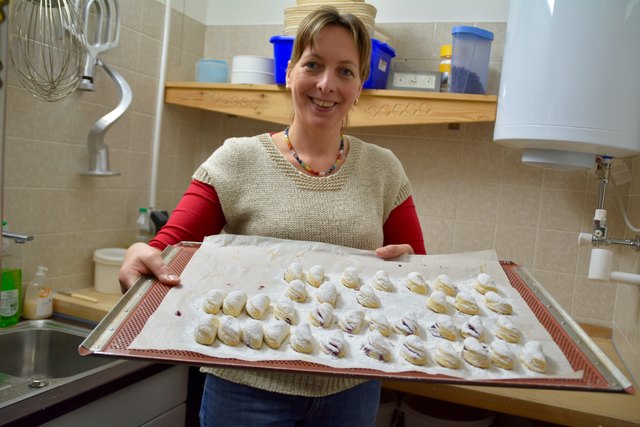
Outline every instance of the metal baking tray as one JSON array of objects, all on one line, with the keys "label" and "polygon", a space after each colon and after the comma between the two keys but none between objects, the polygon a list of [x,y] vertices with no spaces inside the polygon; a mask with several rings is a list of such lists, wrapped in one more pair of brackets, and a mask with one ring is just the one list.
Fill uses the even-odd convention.
[{"label": "metal baking tray", "polygon": [[[416,372],[397,372],[391,373],[370,369],[351,368],[347,369],[330,367],[305,361],[246,361],[237,359],[217,358],[189,351],[175,350],[144,350],[128,349],[129,345],[137,336],[165,297],[170,288],[151,277],[143,277],[133,286],[81,344],[79,351],[82,355],[114,356],[121,358],[153,360],[160,362],[181,363],[199,366],[264,369],[317,374],[335,374],[363,378],[406,380],[448,383],[464,385],[485,385],[618,392],[634,393],[633,385],[598,347],[593,341],[532,275],[523,267],[511,262],[501,261],[500,263],[510,282],[552,337],[564,354],[575,371],[583,371],[584,375],[579,379],[539,378],[496,379],[468,381],[462,378]],[[177,245],[168,247],[163,253],[164,261],[178,273],[182,272],[201,243],[183,242]]]}]

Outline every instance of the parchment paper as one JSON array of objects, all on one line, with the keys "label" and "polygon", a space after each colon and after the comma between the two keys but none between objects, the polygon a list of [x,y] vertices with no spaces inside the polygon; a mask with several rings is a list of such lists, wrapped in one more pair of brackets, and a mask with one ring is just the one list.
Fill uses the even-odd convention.
[{"label": "parchment paper", "polygon": [[[472,380],[524,378],[582,378],[582,372],[575,372],[562,352],[508,280],[493,251],[485,251],[445,255],[405,256],[400,260],[381,260],[372,252],[321,243],[224,234],[207,237],[181,274],[182,285],[171,289],[128,348],[140,350],[180,350],[191,351],[218,358],[232,358],[249,361],[278,360],[302,360],[333,367],[374,369],[386,372],[418,371],[428,374],[440,374]],[[414,313],[420,325],[419,334],[429,352],[427,365],[417,366],[408,362],[397,353],[404,337],[394,333],[388,339],[394,352],[391,362],[382,362],[366,356],[360,348],[369,333],[366,322],[357,335],[344,334],[347,345],[346,357],[335,358],[320,351],[320,339],[338,328],[336,321],[330,330],[311,326],[315,343],[313,353],[308,355],[293,351],[286,340],[280,349],[274,350],[265,345],[257,351],[242,344],[232,348],[217,340],[210,346],[199,345],[194,338],[193,330],[204,313],[202,307],[207,291],[216,288],[245,291],[249,297],[257,293],[268,294],[273,303],[283,296],[288,284],[283,278],[285,269],[293,262],[301,263],[305,272],[313,265],[323,265],[329,281],[334,283],[340,294],[333,314],[340,319],[351,309],[363,309],[366,319],[372,310],[383,310],[391,323],[408,313]],[[514,308],[510,318],[523,335],[519,343],[509,345],[517,359],[513,370],[505,370],[492,366],[487,369],[476,368],[464,362],[459,369],[443,368],[436,363],[433,357],[442,338],[435,337],[427,329],[438,316],[426,307],[427,296],[433,291],[437,275],[444,273],[450,276],[459,291],[472,290],[475,279],[480,272],[490,274],[498,286],[498,293],[509,301]],[[339,283],[341,273],[348,265],[358,268],[361,285],[369,282],[377,270],[386,270],[394,286],[393,292],[376,291],[382,306],[376,309],[364,308],[355,301],[356,291]],[[542,343],[548,366],[546,374],[534,373],[526,368],[518,359],[525,342],[532,339]],[[483,295],[472,291],[480,308],[480,315],[485,328],[485,344],[489,345],[494,338],[494,325],[498,315],[485,307]],[[304,303],[293,302],[299,318],[290,331],[302,322],[309,323],[307,312],[318,304],[315,296],[317,289],[307,284],[308,298]],[[421,272],[430,286],[427,295],[419,295],[406,289],[406,276],[413,271]],[[448,313],[458,329],[471,317],[458,312],[453,306],[454,297],[447,297],[450,306]],[[462,336],[451,343],[458,352],[462,350]],[[238,318],[241,324],[250,318],[244,311]],[[263,321],[273,320],[271,308]]]}]

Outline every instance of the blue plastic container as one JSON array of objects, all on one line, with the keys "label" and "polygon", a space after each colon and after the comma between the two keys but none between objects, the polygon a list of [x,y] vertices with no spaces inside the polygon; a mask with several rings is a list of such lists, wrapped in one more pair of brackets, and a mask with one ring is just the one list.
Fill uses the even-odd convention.
[{"label": "blue plastic container", "polygon": [[391,66],[391,61],[396,55],[394,50],[391,46],[376,39],[372,39],[372,46],[370,70],[370,74],[368,80],[364,83],[363,88],[368,89],[385,89]]},{"label": "blue plastic container", "polygon": [[485,94],[488,74],[491,44],[494,36],[492,32],[480,28],[467,26],[454,26],[452,30],[453,41],[452,52],[450,80],[450,92],[477,94]]},{"label": "blue plastic container", "polygon": [[274,71],[275,83],[281,85],[286,84],[286,78],[287,64],[291,57],[295,36],[274,36],[270,38],[270,42],[274,45]]},{"label": "blue plastic container", "polygon": [[[376,39],[372,39],[371,70],[370,76],[363,86],[366,89],[382,89],[386,88],[386,84],[391,65],[391,61],[395,56],[395,52],[392,47]],[[282,85],[286,83],[286,76],[287,64],[291,57],[295,36],[272,36],[269,41],[274,45],[274,74],[276,84]]]},{"label": "blue plastic container", "polygon": [[223,60],[205,59],[200,59],[196,65],[196,81],[199,82],[226,83],[228,80],[228,66],[227,62]]}]

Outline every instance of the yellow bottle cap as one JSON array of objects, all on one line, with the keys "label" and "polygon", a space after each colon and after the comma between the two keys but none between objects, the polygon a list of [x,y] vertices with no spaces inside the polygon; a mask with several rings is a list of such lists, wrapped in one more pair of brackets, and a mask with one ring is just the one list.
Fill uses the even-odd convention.
[{"label": "yellow bottle cap", "polygon": [[451,57],[452,55],[452,45],[450,44],[446,44],[448,45],[442,45],[440,51],[440,56],[443,57]]}]

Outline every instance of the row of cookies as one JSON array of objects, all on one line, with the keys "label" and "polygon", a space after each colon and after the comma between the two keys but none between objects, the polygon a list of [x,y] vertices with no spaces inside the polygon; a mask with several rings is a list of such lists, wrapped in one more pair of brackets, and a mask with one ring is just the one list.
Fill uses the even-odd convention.
[{"label": "row of cookies", "polygon": [[[464,314],[471,315],[477,315],[480,311],[480,307],[475,296],[470,291],[461,291],[456,294],[453,306],[456,310]],[[506,315],[511,314],[513,310],[512,306],[507,299],[502,297],[493,291],[488,291],[484,296],[484,302],[486,307],[497,314]],[[426,305],[432,312],[444,314],[448,312],[450,304],[447,299],[447,295],[441,291],[434,291],[427,300]]]},{"label": "row of cookies", "polygon": [[[274,349],[279,348],[290,333],[290,325],[281,321],[262,322],[251,318],[241,324],[235,317],[209,315],[200,320],[194,331],[195,341],[203,345],[212,345],[217,338],[226,345],[234,347],[242,342],[248,347],[256,350],[262,348],[263,343]],[[500,368],[510,370],[514,367],[515,357],[511,348],[505,341],[495,340],[488,347],[474,337],[468,336],[464,340],[461,356],[464,361],[476,367],[487,369],[492,364]],[[373,329],[361,347],[364,355],[387,363],[392,360],[392,346],[378,329]],[[401,357],[415,365],[425,365],[428,360],[428,352],[421,339],[416,334],[408,334],[404,338],[398,352]],[[547,367],[541,344],[535,340],[526,343],[520,357],[525,367],[536,372],[544,372]],[[294,329],[289,340],[290,347],[299,353],[309,354],[314,351],[314,338],[309,323],[303,323]],[[325,335],[319,340],[319,348],[325,353],[335,357],[343,357],[347,346],[347,342],[341,330],[335,330],[331,334]],[[457,370],[461,366],[460,359],[450,343],[444,342],[438,346],[434,359],[441,366]]]},{"label": "row of cookies", "polygon": [[[453,369],[461,368],[461,359],[477,368],[488,369],[492,364],[504,370],[513,370],[516,358],[511,344],[501,340],[495,340],[488,346],[472,337],[466,337],[464,341],[460,357],[450,342],[440,342],[434,356],[434,361],[441,366]],[[419,336],[411,334],[404,338],[398,352],[406,360],[415,365],[424,365],[428,363],[428,350]],[[539,373],[544,373],[546,369],[546,359],[543,352],[541,343],[537,341],[530,341],[525,344],[520,354],[520,359],[526,368]],[[389,344],[378,331],[374,331],[367,339],[362,348],[366,355],[375,359],[387,362],[391,360],[392,349]]]},{"label": "row of cookies", "polygon": [[216,338],[228,346],[235,347],[241,342],[245,343],[249,347],[253,349],[261,349],[263,342],[273,349],[278,349],[290,333],[290,327],[287,323],[280,321],[263,322],[255,319],[249,319],[244,322],[240,323],[236,317],[227,315],[219,317],[215,315],[207,315],[201,318],[194,329],[194,337],[197,343],[204,345],[211,345],[215,342]]},{"label": "row of cookies", "polygon": [[[241,324],[235,316],[226,316],[218,317],[211,314],[200,319],[194,330],[194,339],[200,344],[210,346],[218,339],[224,344],[233,347],[237,346],[242,342],[248,347],[255,350],[262,348],[264,342],[271,349],[279,349],[290,333],[290,325],[280,320],[262,322],[251,318]],[[308,323],[303,323],[296,327],[290,337],[289,342],[292,349],[298,352],[308,354],[313,352],[315,341]],[[322,351],[335,357],[343,357],[346,346],[346,342],[341,330],[336,330],[320,340],[320,347]]]},{"label": "row of cookies", "polygon": [[[283,276],[284,280],[289,283],[295,280],[300,280],[317,288],[328,279],[325,272],[325,268],[321,265],[314,265],[305,273],[301,264],[294,262],[289,265]],[[429,286],[427,281],[420,272],[409,272],[405,280],[405,286],[414,293],[429,294]],[[456,296],[458,292],[457,287],[448,274],[439,274],[433,286],[433,291],[438,291],[452,297]],[[473,288],[483,295],[490,291],[498,294],[498,287],[491,275],[481,272],[475,279]],[[396,288],[385,270],[380,270],[375,273],[370,282],[370,286],[377,290],[390,292]],[[360,289],[360,278],[357,268],[349,266],[341,272],[340,283],[349,288]]]}]

